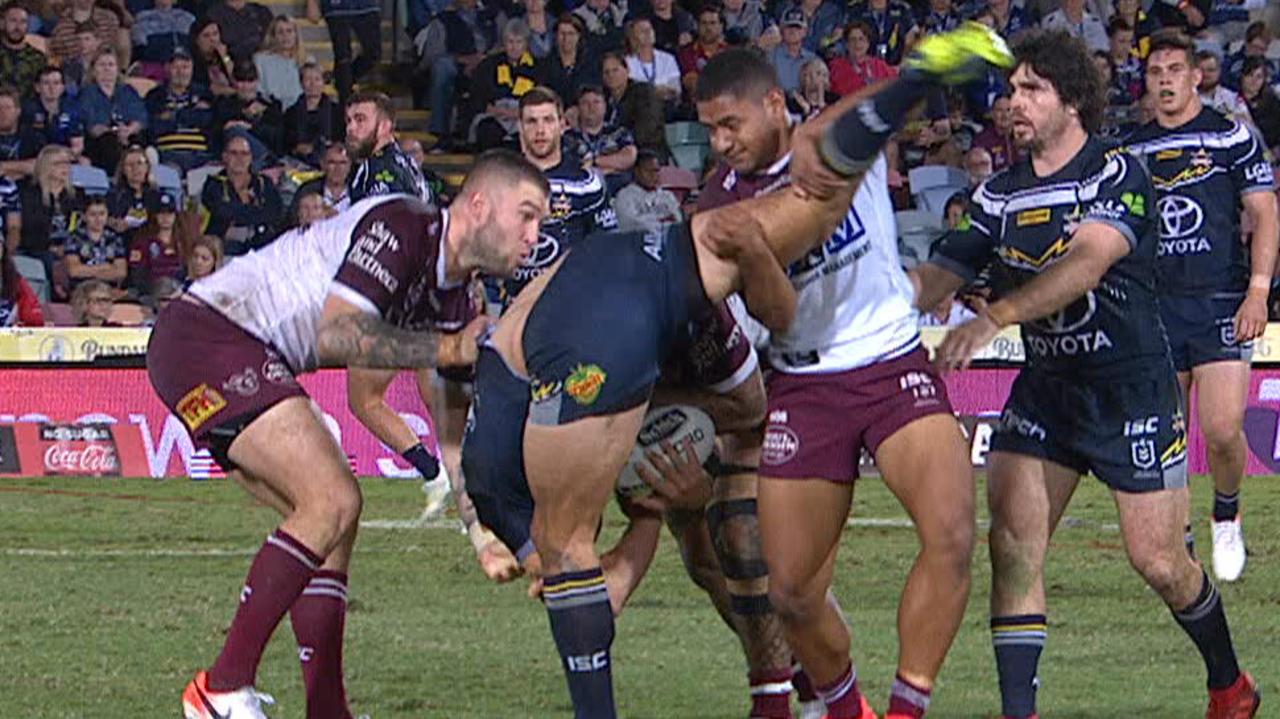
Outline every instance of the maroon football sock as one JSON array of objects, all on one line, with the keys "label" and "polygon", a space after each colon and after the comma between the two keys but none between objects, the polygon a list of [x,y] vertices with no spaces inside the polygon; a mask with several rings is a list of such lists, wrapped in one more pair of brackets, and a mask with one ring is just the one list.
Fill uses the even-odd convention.
[{"label": "maroon football sock", "polygon": [[856,672],[851,662],[850,665],[835,682],[825,686],[816,686],[817,693],[823,698],[828,710],[827,719],[859,719],[861,715],[861,696],[857,683]]},{"label": "maroon football sock", "polygon": [[322,569],[316,573],[290,609],[291,622],[298,646],[307,699],[307,719],[351,719],[346,700],[342,664],[343,635],[347,602],[347,577],[345,573]]},{"label": "maroon football sock", "polygon": [[790,668],[776,669],[749,673],[749,678],[752,706],[749,716],[753,719],[791,719],[790,698],[792,687]]},{"label": "maroon football sock", "polygon": [[208,673],[210,689],[225,691],[254,684],[262,653],[274,629],[301,593],[323,560],[299,541],[278,528],[268,538],[255,557],[240,595],[240,604],[221,653]]},{"label": "maroon football sock", "polygon": [[891,693],[887,715],[906,717],[913,719],[920,719],[924,717],[931,700],[931,691],[920,687],[910,682],[899,675],[895,677]]}]

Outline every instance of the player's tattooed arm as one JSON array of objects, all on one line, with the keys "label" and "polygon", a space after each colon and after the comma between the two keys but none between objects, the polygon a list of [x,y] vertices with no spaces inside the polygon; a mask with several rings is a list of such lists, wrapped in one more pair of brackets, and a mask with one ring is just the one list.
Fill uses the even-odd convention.
[{"label": "player's tattooed arm", "polygon": [[915,295],[914,304],[915,308],[925,312],[933,310],[946,298],[960,290],[965,284],[965,278],[934,263],[925,262],[909,271],[908,276],[913,285]]},{"label": "player's tattooed arm", "polygon": [[442,357],[440,335],[433,332],[410,331],[394,327],[377,317],[358,311],[322,319],[318,330],[317,353],[321,364],[327,366],[346,366],[388,369],[411,369],[440,366]]}]

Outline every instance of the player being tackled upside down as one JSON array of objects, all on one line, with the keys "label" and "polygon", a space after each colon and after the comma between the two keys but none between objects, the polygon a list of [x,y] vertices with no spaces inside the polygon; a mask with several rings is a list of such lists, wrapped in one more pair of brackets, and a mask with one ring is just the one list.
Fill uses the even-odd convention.
[{"label": "player being tackled upside down", "polygon": [[[903,78],[876,92],[852,99],[872,109],[858,116],[876,119],[854,129],[858,140],[843,147],[844,167],[858,178],[843,178],[828,201],[810,200],[795,192],[780,192],[699,214],[662,234],[612,233],[590,236],[530,284],[513,302],[486,343],[478,369],[480,390],[470,437],[486,439],[473,450],[487,469],[474,471],[465,447],[468,481],[527,483],[534,503],[533,541],[543,565],[545,605],[578,718],[615,718],[610,653],[615,628],[605,579],[594,545],[600,515],[631,452],[663,360],[689,340],[687,329],[739,288],[752,312],[771,328],[786,329],[792,318],[792,287],[781,266],[800,260],[847,219],[854,188],[910,108],[940,84],[965,82],[991,64],[1006,65],[1012,60],[1000,39],[979,25],[968,27],[926,40],[907,64]],[[863,707],[829,702],[831,717],[862,716]],[[486,412],[491,402],[518,413],[524,424],[505,424],[503,412]],[[485,372],[506,389],[497,395],[484,393]],[[851,696],[838,675],[838,700]],[[479,504],[482,519],[498,528]]]}]

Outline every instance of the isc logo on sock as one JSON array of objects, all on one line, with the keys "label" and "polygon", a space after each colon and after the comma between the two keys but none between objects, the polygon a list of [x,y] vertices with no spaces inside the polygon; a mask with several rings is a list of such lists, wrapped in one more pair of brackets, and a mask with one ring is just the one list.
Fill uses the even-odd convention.
[{"label": "isc logo on sock", "polygon": [[589,655],[581,655],[566,657],[566,663],[569,671],[576,673],[590,672],[602,670],[608,668],[609,662],[608,656],[606,651],[602,651]]}]

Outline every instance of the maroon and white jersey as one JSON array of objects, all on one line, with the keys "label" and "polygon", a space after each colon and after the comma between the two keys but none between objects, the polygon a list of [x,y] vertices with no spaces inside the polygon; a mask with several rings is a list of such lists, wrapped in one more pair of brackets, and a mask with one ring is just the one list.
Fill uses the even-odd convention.
[{"label": "maroon and white jersey", "polygon": [[675,386],[703,388],[718,394],[728,394],[750,378],[759,366],[758,356],[742,323],[746,313],[741,301],[736,295],[716,306],[713,315],[696,326],[690,343],[680,348],[662,367],[660,382]]},{"label": "maroon and white jersey", "polygon": [[214,274],[194,283],[189,291],[254,336],[278,350],[296,374],[317,368],[317,331],[325,300],[331,294],[400,328],[415,330],[457,331],[475,315],[466,283],[446,283],[444,246],[449,214],[404,194],[365,199],[337,216],[285,233],[268,246],[236,258]]},{"label": "maroon and white jersey", "polygon": [[[843,222],[829,238],[786,269],[798,297],[797,313],[789,331],[770,336],[769,359],[775,369],[792,373],[832,372],[853,369],[902,356],[919,346],[918,315],[913,306],[913,287],[902,268],[898,252],[896,222],[888,192],[886,163],[882,155],[868,172],[854,198]],[[766,194],[790,185],[789,154],[762,172],[748,177],[723,167],[707,184],[698,204],[702,210]]]}]

